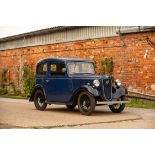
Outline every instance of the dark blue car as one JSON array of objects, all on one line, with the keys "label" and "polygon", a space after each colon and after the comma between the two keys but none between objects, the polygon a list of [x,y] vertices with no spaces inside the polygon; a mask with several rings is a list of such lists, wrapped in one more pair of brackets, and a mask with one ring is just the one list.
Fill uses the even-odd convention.
[{"label": "dark blue car", "polygon": [[36,84],[31,93],[30,97],[30,101],[34,101],[36,109],[41,110],[45,110],[48,104],[64,104],[70,109],[74,109],[77,105],[80,112],[85,115],[89,115],[95,110],[95,106],[100,105],[108,105],[112,112],[118,113],[122,112],[125,106],[126,101],[124,101],[124,97],[126,92],[124,88],[121,85],[121,81],[117,80],[112,84],[111,77],[107,76],[100,76],[95,74],[94,63],[88,60],[84,59],[79,59],[57,58],[47,58],[38,62],[36,66]]}]

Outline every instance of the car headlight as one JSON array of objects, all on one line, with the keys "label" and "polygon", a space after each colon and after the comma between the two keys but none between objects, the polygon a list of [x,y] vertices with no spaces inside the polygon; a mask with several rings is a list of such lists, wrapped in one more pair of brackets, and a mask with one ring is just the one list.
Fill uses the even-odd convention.
[{"label": "car headlight", "polygon": [[94,80],[93,82],[94,86],[99,87],[100,83],[100,81],[98,80]]},{"label": "car headlight", "polygon": [[121,86],[121,81],[118,79],[115,80],[115,81],[117,85],[117,86]]}]

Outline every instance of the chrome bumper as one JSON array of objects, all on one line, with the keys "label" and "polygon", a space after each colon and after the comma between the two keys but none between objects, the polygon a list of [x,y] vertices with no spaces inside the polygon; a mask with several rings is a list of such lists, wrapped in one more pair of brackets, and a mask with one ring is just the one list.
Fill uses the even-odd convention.
[{"label": "chrome bumper", "polygon": [[107,105],[120,104],[126,104],[130,102],[128,101],[99,101],[98,100],[97,105]]}]

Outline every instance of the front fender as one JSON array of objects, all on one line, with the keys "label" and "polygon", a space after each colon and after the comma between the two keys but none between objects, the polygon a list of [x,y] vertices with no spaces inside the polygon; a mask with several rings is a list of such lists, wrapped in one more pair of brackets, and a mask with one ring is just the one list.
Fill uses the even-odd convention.
[{"label": "front fender", "polygon": [[43,92],[45,97],[45,93],[44,90],[42,86],[37,84],[37,85],[34,86],[31,91],[29,101],[31,101],[29,102],[34,101],[34,96],[37,89],[41,89]]},{"label": "front fender", "polygon": [[127,94],[127,90],[122,86],[118,87],[117,86],[115,87],[114,85],[113,87],[116,91],[112,94],[113,98],[113,100],[115,100],[121,97],[121,96],[125,96]]},{"label": "front fender", "polygon": [[99,96],[99,91],[91,86],[87,85],[83,85],[82,88],[88,89],[86,90],[95,97]]},{"label": "front fender", "polygon": [[99,96],[99,94],[98,90],[97,90],[91,86],[85,85],[82,86],[75,91],[72,96],[70,100],[71,102],[73,100],[75,96],[77,96],[80,92],[85,91],[87,91],[95,97]]}]

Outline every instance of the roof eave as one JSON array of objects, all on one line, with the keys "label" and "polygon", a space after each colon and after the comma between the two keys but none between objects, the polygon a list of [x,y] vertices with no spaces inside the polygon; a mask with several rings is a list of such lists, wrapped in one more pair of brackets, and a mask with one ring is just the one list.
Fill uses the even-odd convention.
[{"label": "roof eave", "polygon": [[22,38],[27,37],[29,37],[37,35],[45,34],[51,32],[55,32],[64,30],[76,28],[78,26],[56,26],[58,27],[53,27],[45,29],[43,29],[35,31],[25,33],[17,35],[5,37],[4,38],[0,38],[0,42],[3,42],[13,40]]},{"label": "roof eave", "polygon": [[117,34],[127,34],[136,33],[149,32],[155,31],[155,26],[134,26],[136,27],[127,28],[119,29],[117,32]]}]

